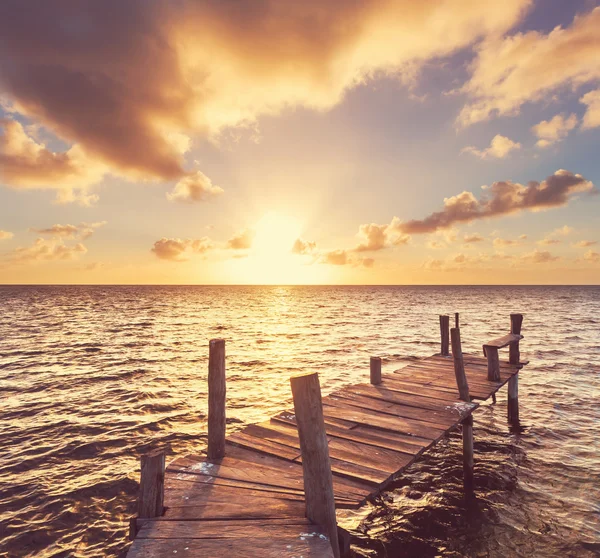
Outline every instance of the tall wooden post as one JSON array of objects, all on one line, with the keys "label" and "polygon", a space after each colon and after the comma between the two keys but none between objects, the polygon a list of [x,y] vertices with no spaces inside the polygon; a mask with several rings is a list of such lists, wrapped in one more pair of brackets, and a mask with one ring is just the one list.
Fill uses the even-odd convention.
[{"label": "tall wooden post", "polygon": [[382,373],[381,369],[382,365],[381,358],[379,357],[370,357],[370,380],[371,384],[376,385],[380,384],[382,380]]},{"label": "tall wooden post", "polygon": [[221,459],[225,454],[226,414],[226,391],[225,358],[225,341],[222,339],[212,339],[209,344],[208,396],[208,444],[207,455],[209,459]]},{"label": "tall wooden post", "polygon": [[469,494],[473,492],[474,484],[474,456],[473,433],[473,418],[471,414],[462,421],[463,449],[463,472],[465,493]]},{"label": "tall wooden post", "polygon": [[486,346],[485,349],[487,360],[487,371],[488,369],[487,380],[490,381],[500,381],[500,365],[498,349],[497,347]]},{"label": "tall wooden post", "polygon": [[[518,383],[518,374],[516,374],[508,381],[508,402],[507,406],[508,422],[514,425],[519,423]],[[520,354],[519,341],[509,344],[509,363],[515,365],[520,364]],[[511,324],[511,333],[520,335],[523,319],[523,314],[510,314]]]},{"label": "tall wooden post", "polygon": [[[511,326],[511,333],[519,335],[521,334],[521,330],[523,319],[523,314],[510,314]],[[509,344],[509,363],[514,364],[519,364],[520,360],[520,356],[519,341]]]},{"label": "tall wooden post", "polygon": [[455,314],[455,328],[459,328],[460,327],[459,320],[459,314],[457,311]]},{"label": "tall wooden post", "polygon": [[449,356],[449,316],[445,315],[440,315],[439,318],[440,324],[441,346],[441,356]]},{"label": "tall wooden post", "polygon": [[147,518],[160,517],[163,513],[164,491],[165,463],[165,454],[162,450],[141,456],[141,465],[140,490],[138,504],[138,518]]},{"label": "tall wooden post", "polygon": [[452,328],[451,331],[452,351],[455,375],[459,393],[460,399],[467,402],[470,402],[469,388],[465,372],[460,335],[460,329],[456,328]]},{"label": "tall wooden post", "polygon": [[302,460],[305,498],[306,504],[306,515],[308,519],[321,526],[329,537],[335,558],[340,557],[333,487],[333,480],[328,449],[328,442],[325,429],[319,380],[317,373],[304,375],[290,378],[293,397],[296,422],[298,430]]}]

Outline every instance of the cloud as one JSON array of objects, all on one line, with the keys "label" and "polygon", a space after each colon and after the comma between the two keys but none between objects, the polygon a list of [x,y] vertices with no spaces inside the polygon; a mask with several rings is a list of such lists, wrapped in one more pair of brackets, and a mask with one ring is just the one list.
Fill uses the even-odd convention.
[{"label": "cloud", "polygon": [[589,247],[595,245],[599,244],[598,243],[597,241],[581,240],[582,241],[575,242],[573,246],[582,248]]},{"label": "cloud", "polygon": [[596,263],[600,262],[600,253],[589,250],[583,256],[584,260],[589,262]]},{"label": "cloud", "polygon": [[374,258],[363,258],[361,261],[362,266],[366,268],[371,268],[374,266],[375,262]]},{"label": "cloud", "polygon": [[87,188],[101,181],[108,169],[103,165],[91,160],[79,146],[73,146],[67,151],[60,153],[53,152],[27,134],[22,124],[13,119],[0,119],[0,182],[15,189],[48,189],[57,191],[57,199],[58,203],[77,202],[83,205],[89,205],[95,202],[98,197],[84,193]]},{"label": "cloud", "polygon": [[497,35],[481,42],[476,49],[476,56],[469,68],[472,76],[460,91],[469,96],[469,101],[462,109],[457,119],[458,125],[465,126],[489,119],[494,116],[517,115],[523,103],[540,101],[561,88],[573,88],[600,80],[600,65],[597,60],[600,47],[600,6],[585,14],[576,16],[572,24],[565,28],[558,26],[548,33],[533,31],[506,36]]},{"label": "cloud", "polygon": [[495,158],[497,159],[506,157],[510,153],[521,148],[521,144],[513,141],[507,137],[497,134],[491,141],[490,146],[482,150],[480,150],[473,146],[469,146],[462,149],[461,153],[464,152],[473,154],[482,159]]},{"label": "cloud", "polygon": [[179,262],[187,261],[189,253],[204,254],[213,247],[212,242],[207,236],[200,239],[186,239],[182,240],[177,238],[162,238],[155,242],[151,251],[160,259]]},{"label": "cloud", "polygon": [[324,253],[321,258],[321,263],[341,266],[350,263],[347,251],[338,249]]},{"label": "cloud", "polygon": [[224,193],[223,189],[217,186],[213,185],[211,180],[200,171],[196,172],[183,178],[177,182],[172,192],[166,194],[169,201],[177,202],[192,203],[204,201]]},{"label": "cloud", "polygon": [[359,252],[379,251],[390,246],[396,246],[406,244],[410,241],[410,236],[400,231],[401,221],[395,216],[390,223],[381,225],[372,223],[370,224],[363,224],[359,226],[358,237],[363,240],[355,247],[354,251]]},{"label": "cloud", "polygon": [[307,255],[312,254],[316,252],[317,246],[316,242],[312,241],[307,241],[299,237],[294,243],[291,250],[292,254],[303,255]]},{"label": "cloud", "polygon": [[466,243],[474,243],[483,242],[484,238],[478,233],[474,233],[472,234],[468,234],[464,236],[463,241]]},{"label": "cloud", "polygon": [[2,230],[0,230],[0,240],[6,240],[10,239],[14,237],[14,233]]},{"label": "cloud", "polygon": [[68,245],[61,239],[51,239],[37,238],[31,246],[27,247],[18,247],[9,255],[9,260],[15,263],[32,263],[42,261],[56,261],[73,260],[87,253],[87,248],[80,242],[72,245]]},{"label": "cloud", "polygon": [[563,241],[556,237],[564,237],[569,235],[573,232],[573,228],[566,225],[562,227],[558,228],[551,232],[546,235],[544,239],[538,241],[538,244],[543,245],[551,245],[558,244]]},{"label": "cloud", "polygon": [[524,239],[525,238],[517,239],[519,240],[511,239],[495,238],[493,241],[493,246],[496,248],[500,248],[512,246],[517,246],[522,244]]},{"label": "cloud", "polygon": [[228,240],[227,244],[227,248],[236,250],[240,250],[247,249],[251,248],[255,233],[249,229],[245,229],[235,234]]},{"label": "cloud", "polygon": [[600,89],[591,91],[586,94],[580,99],[580,103],[587,105],[587,109],[582,121],[581,129],[591,129],[600,126]]},{"label": "cloud", "polygon": [[593,184],[580,175],[564,170],[559,170],[541,182],[531,181],[526,186],[509,181],[495,182],[485,190],[486,194],[479,201],[472,192],[465,191],[455,196],[444,199],[444,207],[441,211],[435,212],[421,220],[410,220],[398,224],[398,229],[407,234],[424,234],[451,227],[460,223],[466,223],[482,219],[512,214],[525,210],[534,211],[567,205],[575,194],[595,191]]},{"label": "cloud", "polygon": [[551,120],[541,122],[531,128],[532,131],[538,139],[536,145],[541,148],[547,147],[563,139],[577,126],[578,120],[576,114],[572,113],[569,117],[565,118],[564,114],[555,115]]},{"label": "cloud", "polygon": [[525,262],[540,264],[555,261],[561,259],[557,256],[553,256],[550,252],[546,251],[541,251],[536,249],[532,252],[528,254],[521,255],[521,260]]},{"label": "cloud", "polygon": [[61,237],[71,239],[77,238],[84,240],[90,237],[96,229],[106,225],[106,220],[101,222],[91,223],[82,223],[76,226],[69,224],[64,225],[56,224],[48,228],[30,228],[29,231],[46,236]]},{"label": "cloud", "polygon": [[[533,0],[506,0],[500,3],[483,3],[470,0],[414,2],[410,0],[353,2],[308,0],[296,3],[267,0],[249,3],[201,1],[160,2],[105,0],[101,7],[85,2],[37,2],[34,10],[23,2],[0,2],[0,89],[15,113],[42,126],[110,172],[133,178],[179,180],[186,175],[184,156],[193,138],[212,139],[233,127],[252,127],[260,115],[276,114],[289,107],[301,106],[326,111],[340,102],[346,91],[381,73],[409,81],[427,60],[450,55],[482,38],[503,34],[520,20]],[[41,172],[26,166],[13,172],[15,180]],[[68,162],[57,165],[76,176]]]}]

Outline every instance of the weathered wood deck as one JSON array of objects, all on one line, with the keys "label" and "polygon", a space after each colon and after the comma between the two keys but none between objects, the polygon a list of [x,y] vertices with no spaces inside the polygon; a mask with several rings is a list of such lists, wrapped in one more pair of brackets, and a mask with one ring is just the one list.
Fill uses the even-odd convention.
[{"label": "weathered wood deck", "polygon": [[[200,455],[189,455],[177,459],[168,465],[165,476],[164,513],[160,518],[134,520],[137,534],[128,554],[129,558],[173,556],[236,557],[333,557],[334,553],[324,532],[305,518],[302,458],[294,411],[285,411],[260,424],[250,425],[228,437],[225,444],[225,458],[209,459]],[[346,387],[323,398],[323,413],[328,441],[336,508],[358,508],[368,498],[376,494],[427,450],[470,415],[479,404],[460,401],[452,358],[436,355],[415,362],[406,367],[384,375],[379,385],[364,383]],[[485,358],[464,354],[464,365],[471,399],[485,400],[517,374],[522,366],[500,362],[500,381],[488,381],[488,362]]]}]

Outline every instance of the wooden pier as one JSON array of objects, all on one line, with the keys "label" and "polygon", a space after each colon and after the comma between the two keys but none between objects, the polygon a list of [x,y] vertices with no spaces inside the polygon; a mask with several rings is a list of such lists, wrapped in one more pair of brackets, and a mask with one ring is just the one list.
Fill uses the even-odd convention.
[{"label": "wooden pier", "polygon": [[[462,425],[465,490],[473,490],[473,410],[509,382],[508,421],[518,422],[517,374],[525,363],[520,361],[519,345],[522,315],[512,314],[510,334],[483,345],[484,357],[462,354],[458,315],[451,331],[448,316],[440,316],[441,352],[383,376],[379,357],[370,358],[370,382],[345,387],[321,399],[318,375],[310,374],[291,378],[294,407],[262,423],[250,425],[225,438],[225,347],[222,339],[210,342],[209,373],[209,424],[207,456],[190,455],[176,459],[165,468],[165,455],[160,452],[142,458],[138,517],[131,520],[129,558],[176,556],[226,557],[340,557],[348,553],[348,537],[336,524],[335,509],[357,508],[383,488],[450,431]],[[498,349],[510,346],[509,361],[499,360]]]}]

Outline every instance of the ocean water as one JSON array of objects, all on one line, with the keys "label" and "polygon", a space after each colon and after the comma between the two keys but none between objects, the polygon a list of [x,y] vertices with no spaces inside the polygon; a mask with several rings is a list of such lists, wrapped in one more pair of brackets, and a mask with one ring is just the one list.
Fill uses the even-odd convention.
[{"label": "ocean water", "polygon": [[439,351],[438,314],[460,312],[463,350],[479,354],[482,343],[508,330],[510,312],[524,313],[522,352],[532,363],[520,374],[521,429],[509,429],[506,420],[506,392],[502,389],[496,405],[485,404],[474,414],[476,500],[463,499],[461,437],[453,433],[404,474],[389,490],[360,510],[347,513],[342,523],[351,530],[353,549],[357,556],[403,557],[599,556],[600,546],[600,287],[318,287],[2,286],[0,296],[0,556],[72,557],[123,556],[127,549],[127,523],[135,508],[140,454],[161,447],[172,456],[201,451],[206,445],[208,339],[221,336],[227,340],[228,392],[228,429],[232,432],[291,406],[290,375],[318,370],[324,392],[367,379],[369,356],[383,356],[383,373]]}]

